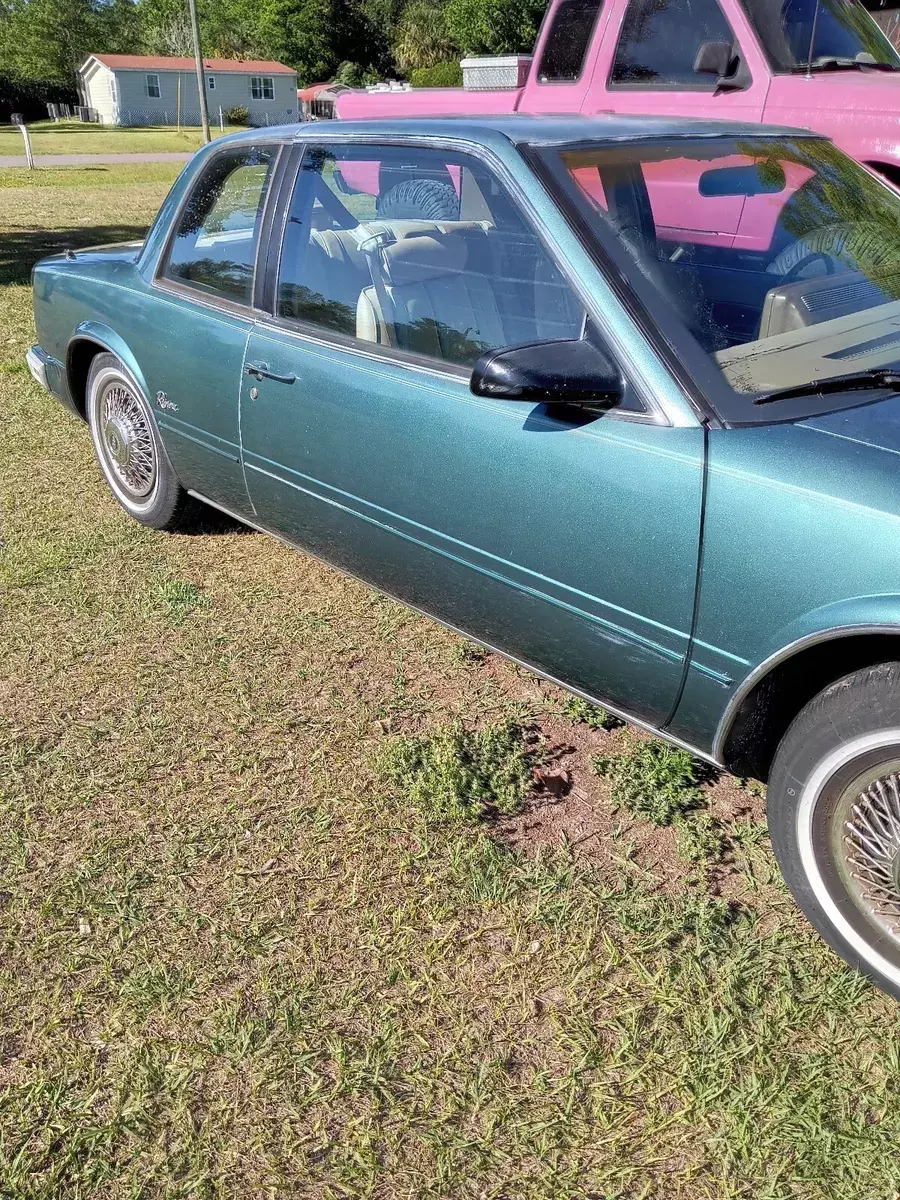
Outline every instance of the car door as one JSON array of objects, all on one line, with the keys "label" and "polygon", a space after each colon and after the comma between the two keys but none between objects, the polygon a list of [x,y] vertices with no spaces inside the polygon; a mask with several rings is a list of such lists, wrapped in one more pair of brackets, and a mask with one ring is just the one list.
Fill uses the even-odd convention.
[{"label": "car door", "polygon": [[129,339],[143,368],[157,409],[157,421],[176,474],[183,484],[231,510],[246,511],[248,504],[239,450],[238,411],[240,374],[247,338],[253,322],[254,264],[268,191],[279,148],[275,144],[240,144],[218,151],[207,161],[187,195],[159,261],[145,319],[134,323]]},{"label": "car door", "polygon": [[703,438],[701,428],[672,428],[636,397],[628,409],[604,415],[552,411],[544,405],[474,397],[469,386],[472,363],[484,350],[506,345],[579,335],[587,318],[581,303],[505,186],[480,159],[423,146],[357,146],[337,143],[308,148],[290,202],[271,318],[258,320],[248,343],[240,429],[248,489],[260,523],[374,585],[575,688],[653,723],[665,721],[679,690],[691,626],[699,543]]}]

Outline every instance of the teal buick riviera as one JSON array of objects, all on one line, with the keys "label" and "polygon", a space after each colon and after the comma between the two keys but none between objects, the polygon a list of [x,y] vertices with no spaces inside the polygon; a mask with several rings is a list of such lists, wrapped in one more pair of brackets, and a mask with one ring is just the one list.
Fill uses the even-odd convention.
[{"label": "teal buick riviera", "polygon": [[715,764],[767,780],[770,833],[789,887],[812,923],[840,954],[900,998],[900,395],[900,195],[817,135],[758,126],[633,116],[336,122],[243,133],[203,148],[181,174],[145,241],[45,258],[33,273],[38,344],[27,355],[34,377],[87,422],[103,476],[123,508],[139,522],[170,531],[208,504],[310,552]]}]

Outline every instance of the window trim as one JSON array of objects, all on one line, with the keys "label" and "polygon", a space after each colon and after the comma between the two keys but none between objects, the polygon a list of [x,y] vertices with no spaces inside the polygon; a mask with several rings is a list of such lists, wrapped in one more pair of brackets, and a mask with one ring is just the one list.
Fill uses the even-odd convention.
[{"label": "window trim", "polygon": [[261,257],[260,252],[264,245],[268,246],[269,215],[282,186],[287,155],[285,151],[288,144],[282,139],[262,138],[245,144],[260,148],[271,146],[276,149],[266,196],[261,207],[259,218],[261,227],[254,254],[250,304],[244,303],[198,289],[185,282],[169,278],[164,274],[181,220],[194,191],[210,166],[217,160],[231,154],[240,147],[240,142],[215,151],[203,160],[187,184],[173,215],[152,271],[150,286],[190,300],[210,309],[245,316],[253,314],[257,309]]},{"label": "window trim", "polygon": [[582,82],[586,73],[590,52],[597,36],[597,32],[603,12],[608,0],[599,0],[596,14],[586,44],[579,71],[575,77],[570,79],[541,79],[540,74],[540,68],[549,38],[558,13],[560,9],[567,0],[561,0],[553,11],[552,17],[548,17],[548,31],[541,44],[540,55],[535,64],[534,70],[536,83],[540,87],[574,86]]},{"label": "window trim", "polygon": [[[293,144],[300,152],[291,169],[284,172],[280,185],[285,199],[279,230],[269,229],[271,242],[261,287],[266,303],[256,318],[261,325],[294,334],[304,341],[353,353],[357,355],[455,380],[471,379],[471,368],[441,361],[394,347],[364,342],[350,335],[328,330],[302,319],[281,317],[277,313],[277,282],[287,217],[305,151],[317,145],[356,145],[376,147],[396,146],[451,151],[476,158],[495,174],[554,265],[575,294],[603,342],[604,346],[626,378],[643,411],[609,410],[604,416],[614,419],[670,427],[679,423],[653,393],[637,381],[624,355],[609,337],[602,311],[587,288],[583,286],[567,263],[545,236],[540,216],[505,163],[488,148],[479,144],[442,136],[428,137],[421,134],[379,136],[329,131],[329,137],[299,139]],[[549,197],[554,198],[524,151],[526,147],[520,145],[515,147],[543,185]],[[607,267],[600,266],[591,256],[616,294]],[[688,406],[700,426],[696,405],[689,401]],[[679,376],[670,370],[674,381],[685,392]],[[648,346],[656,350],[655,343],[647,337]],[[658,355],[664,366],[669,367],[668,360]],[[623,301],[623,306],[631,316],[630,307]]]},{"label": "window trim", "polygon": [[[613,77],[620,45],[624,34],[625,23],[632,8],[640,0],[627,0],[624,9],[609,67],[606,83],[606,91],[639,92],[668,92],[679,91],[702,94],[714,93],[720,84],[714,79],[700,79],[696,82],[670,82],[656,83],[648,81],[615,81]],[[713,0],[720,12],[726,27],[731,35],[731,43],[735,54],[738,55],[747,73],[747,84],[740,89],[741,94],[748,91],[753,87],[753,75],[739,39],[720,0]]]},{"label": "window trim", "polygon": [[216,89],[216,78],[214,74],[210,74],[206,76],[207,82],[207,88],[211,91]]},{"label": "window trim", "polygon": [[[145,72],[145,92],[148,98],[161,99],[161,91],[160,76],[158,72]],[[155,93],[151,90],[152,86],[156,89]],[[151,79],[156,82],[151,84]]]},{"label": "window trim", "polygon": [[[260,76],[250,76],[250,91],[251,99],[259,101],[267,101],[275,99],[275,93],[274,76]],[[254,84],[258,84],[259,95],[254,94]],[[266,95],[266,86],[268,83],[272,95]]]}]

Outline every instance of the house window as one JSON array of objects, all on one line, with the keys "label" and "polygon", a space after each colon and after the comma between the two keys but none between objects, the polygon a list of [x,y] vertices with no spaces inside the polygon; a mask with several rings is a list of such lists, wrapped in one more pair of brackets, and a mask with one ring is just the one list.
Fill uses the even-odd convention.
[{"label": "house window", "polygon": [[160,98],[160,92],[159,75],[156,73],[148,73],[146,76],[146,88],[147,96],[151,98]]},{"label": "house window", "polygon": [[251,77],[251,95],[252,99],[257,100],[263,99],[268,100],[274,99],[274,82],[273,77]]},{"label": "house window", "polygon": [[210,91],[215,90],[216,84],[214,76],[210,75],[211,76],[207,76],[208,88]]}]

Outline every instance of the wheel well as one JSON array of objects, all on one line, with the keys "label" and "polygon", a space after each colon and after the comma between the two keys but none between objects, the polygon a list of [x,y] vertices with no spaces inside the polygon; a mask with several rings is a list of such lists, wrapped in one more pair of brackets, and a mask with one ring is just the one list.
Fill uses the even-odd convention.
[{"label": "wheel well", "polygon": [[799,651],[787,660],[777,665],[754,686],[741,703],[732,721],[725,743],[722,758],[729,770],[765,781],[779,743],[793,720],[812,698],[832,683],[852,672],[884,662],[900,661],[900,629],[897,634],[863,634],[839,636]]},{"label": "wheel well", "polygon": [[91,364],[97,354],[106,352],[107,348],[101,344],[89,339],[81,339],[70,345],[67,356],[66,376],[71,397],[82,417],[86,419],[86,386]]},{"label": "wheel well", "polygon": [[874,161],[866,163],[872,170],[883,177],[896,188],[900,188],[900,168],[897,164]]}]

